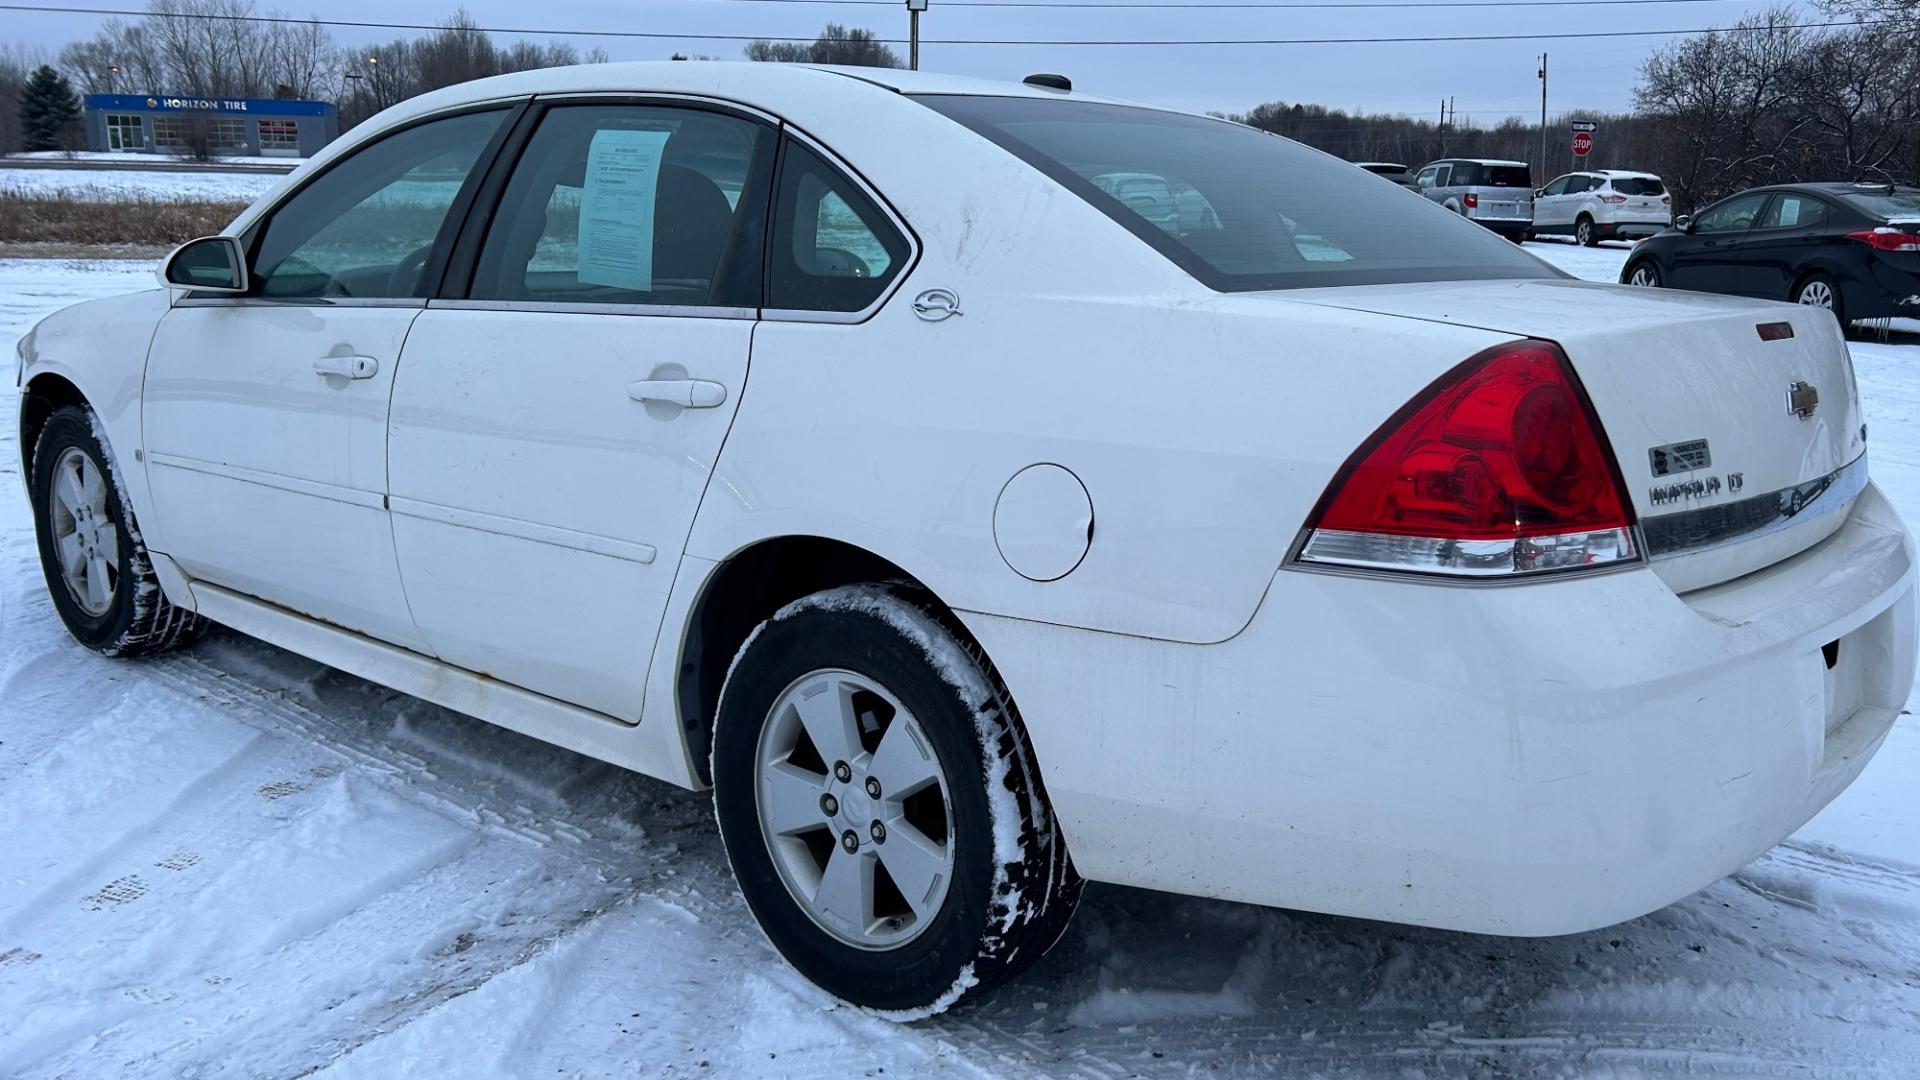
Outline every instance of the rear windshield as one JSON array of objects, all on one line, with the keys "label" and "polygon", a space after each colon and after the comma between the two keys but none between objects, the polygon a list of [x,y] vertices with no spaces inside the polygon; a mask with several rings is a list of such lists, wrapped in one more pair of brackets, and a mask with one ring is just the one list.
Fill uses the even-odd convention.
[{"label": "rear windshield", "polygon": [[1474,186],[1524,188],[1531,189],[1533,185],[1530,171],[1526,166],[1491,165],[1476,163],[1455,163],[1448,186]]},{"label": "rear windshield", "polygon": [[1847,193],[1844,198],[1873,217],[1895,220],[1909,221],[1920,220],[1920,190],[1897,190],[1891,193]]},{"label": "rear windshield", "polygon": [[923,94],[917,100],[972,129],[1032,165],[1129,230],[1204,284],[1220,292],[1448,280],[1535,279],[1565,276],[1506,241],[1412,192],[1365,176],[1350,164],[1285,139],[1233,123],[1147,109],[1065,100]]},{"label": "rear windshield", "polygon": [[1613,190],[1620,194],[1632,196],[1656,196],[1665,194],[1665,188],[1659,179],[1643,178],[1616,177],[1611,180]]}]

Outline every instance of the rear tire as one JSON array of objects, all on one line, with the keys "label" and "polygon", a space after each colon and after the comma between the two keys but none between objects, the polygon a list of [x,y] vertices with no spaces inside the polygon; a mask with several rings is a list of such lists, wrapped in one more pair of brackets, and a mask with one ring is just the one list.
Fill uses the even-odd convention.
[{"label": "rear tire", "polygon": [[1581,245],[1587,247],[1596,247],[1600,241],[1596,224],[1592,218],[1583,214],[1578,219],[1575,228],[1575,239]]},{"label": "rear tire", "polygon": [[901,1020],[925,1017],[1010,979],[1042,956],[1060,937],[1082,893],[1011,700],[979,650],[949,627],[922,595],[902,585],[858,585],[823,591],[789,605],[755,630],[735,659],[720,698],[711,760],[716,812],[724,844],[743,895],[769,940],[800,973],[836,997]]},{"label": "rear tire", "polygon": [[1789,301],[1806,306],[1822,308],[1831,312],[1844,330],[1848,324],[1845,316],[1843,296],[1837,282],[1827,274],[1816,272],[1807,276],[1795,285],[1789,296]]},{"label": "rear tire", "polygon": [[68,406],[55,411],[40,432],[33,451],[30,474],[38,543],[44,575],[56,609],[71,635],[88,648],[107,656],[139,657],[189,645],[208,625],[199,615],[170,603],[162,591],[131,511],[123,502],[115,462],[96,434],[98,423],[89,406]]},{"label": "rear tire", "polygon": [[1663,281],[1658,265],[1650,259],[1644,259],[1629,265],[1623,277],[1623,283],[1634,286],[1656,288],[1662,287]]}]

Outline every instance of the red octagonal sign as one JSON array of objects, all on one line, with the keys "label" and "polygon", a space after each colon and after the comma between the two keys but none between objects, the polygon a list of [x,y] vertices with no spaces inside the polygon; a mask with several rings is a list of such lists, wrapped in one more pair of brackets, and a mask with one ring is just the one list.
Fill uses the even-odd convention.
[{"label": "red octagonal sign", "polygon": [[1574,154],[1579,157],[1585,157],[1589,155],[1593,147],[1593,135],[1588,132],[1575,132],[1572,139],[1572,149]]}]

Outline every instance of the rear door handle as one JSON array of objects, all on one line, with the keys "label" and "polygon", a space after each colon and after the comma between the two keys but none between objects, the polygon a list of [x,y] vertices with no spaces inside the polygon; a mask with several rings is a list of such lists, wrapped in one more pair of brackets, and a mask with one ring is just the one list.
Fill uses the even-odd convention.
[{"label": "rear door handle", "polygon": [[313,370],[322,377],[342,377],[354,380],[372,378],[379,369],[378,361],[372,357],[351,355],[349,356],[327,356],[314,361]]},{"label": "rear door handle", "polygon": [[627,389],[628,396],[636,401],[669,403],[686,408],[715,408],[727,400],[727,388],[720,383],[703,380],[683,379],[679,380],[644,380],[630,383]]}]

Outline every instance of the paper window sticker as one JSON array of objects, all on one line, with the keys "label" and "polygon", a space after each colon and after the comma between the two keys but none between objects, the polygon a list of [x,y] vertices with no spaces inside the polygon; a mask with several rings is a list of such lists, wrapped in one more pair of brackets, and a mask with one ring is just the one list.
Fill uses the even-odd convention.
[{"label": "paper window sticker", "polygon": [[654,228],[660,166],[670,131],[599,130],[590,142],[580,203],[576,277],[582,283],[640,292],[652,291]]}]

